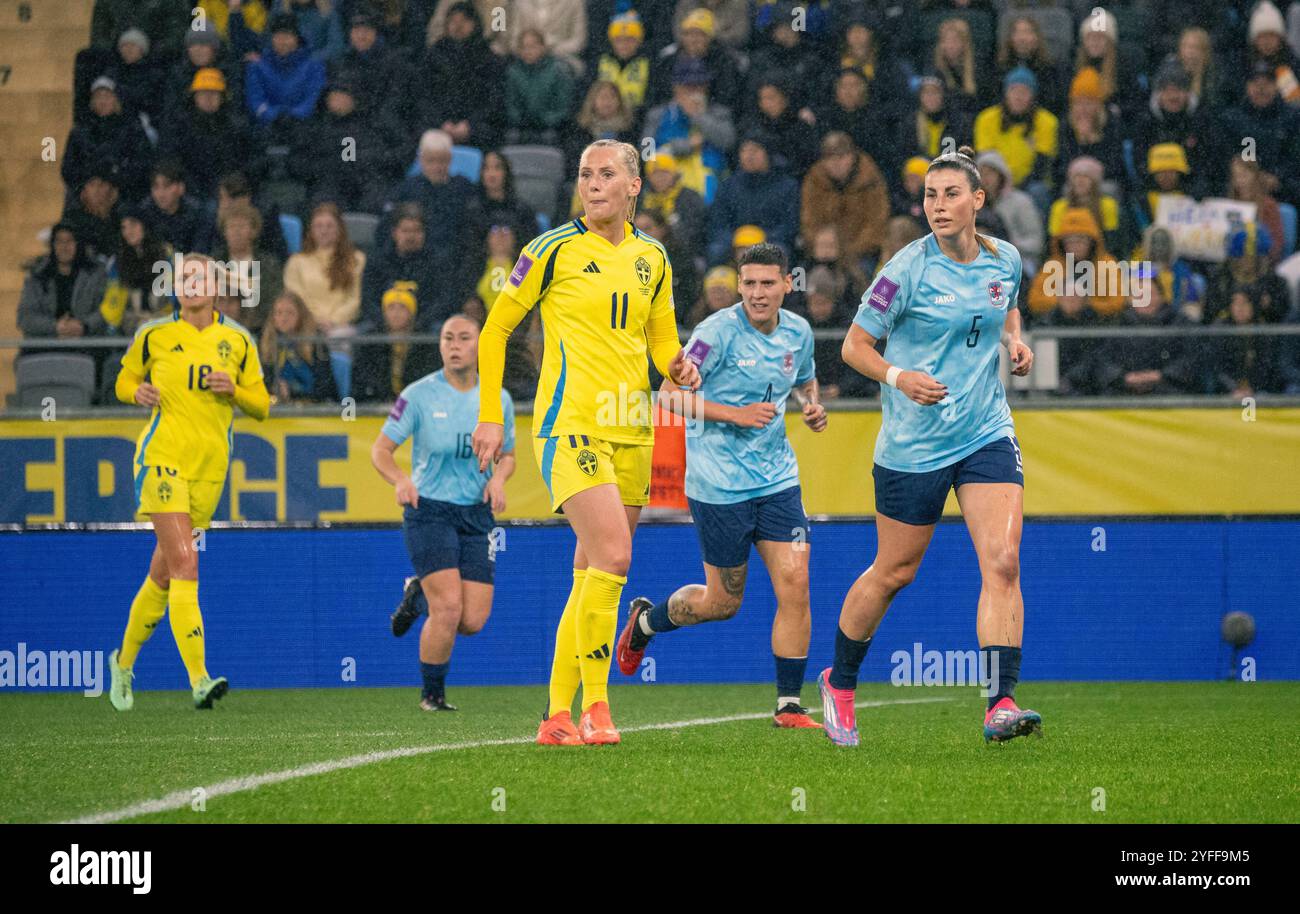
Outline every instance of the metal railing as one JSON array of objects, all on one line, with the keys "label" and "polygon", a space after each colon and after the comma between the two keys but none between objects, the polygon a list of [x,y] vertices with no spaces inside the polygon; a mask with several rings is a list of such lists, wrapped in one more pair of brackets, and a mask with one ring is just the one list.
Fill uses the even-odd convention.
[{"label": "metal railing", "polygon": [[[1001,374],[1013,407],[1175,407],[1241,404],[1228,394],[1131,395],[1058,395],[1061,370],[1059,345],[1062,341],[1172,338],[1205,342],[1234,337],[1272,338],[1295,341],[1274,351],[1279,376],[1288,379],[1290,393],[1258,391],[1256,398],[1261,405],[1300,405],[1300,323],[1281,324],[1152,326],[1035,327],[1024,332],[1025,341],[1036,351],[1035,367],[1028,377],[1011,377],[1005,351],[1002,355]],[[46,338],[0,338],[0,360],[7,351],[19,350],[23,353],[126,349],[132,338],[125,336],[100,336],[62,339]],[[436,333],[395,334],[371,333],[342,338],[320,335],[279,338],[280,345],[286,347],[303,343],[358,347],[374,344],[438,345],[440,338]],[[337,410],[332,404],[277,404],[277,414],[329,414]],[[842,397],[827,404],[832,409],[879,409],[879,398],[855,399]],[[812,333],[816,341],[842,341],[848,328],[816,329]],[[39,409],[0,405],[0,414],[16,418],[39,414]],[[96,415],[120,411],[116,403],[78,410],[67,415]],[[377,414],[384,412],[384,404],[375,402],[372,410]],[[356,404],[363,415],[372,409],[365,404]],[[525,396],[519,396],[521,408],[526,404]],[[531,398],[532,391],[516,392]]]}]

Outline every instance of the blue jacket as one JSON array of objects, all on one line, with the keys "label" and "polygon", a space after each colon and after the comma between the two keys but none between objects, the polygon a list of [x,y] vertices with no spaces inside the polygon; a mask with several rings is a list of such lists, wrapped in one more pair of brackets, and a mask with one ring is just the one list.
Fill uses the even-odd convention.
[{"label": "blue jacket", "polygon": [[325,68],[319,60],[313,59],[309,51],[302,47],[286,57],[278,57],[268,48],[259,60],[247,64],[245,76],[245,97],[250,112],[259,125],[268,126],[284,114],[303,121],[312,115],[325,84]]},{"label": "blue jacket", "polygon": [[338,10],[332,10],[326,17],[314,6],[301,7],[290,4],[288,8],[294,13],[301,36],[302,43],[308,48],[313,58],[324,62],[328,62],[342,55],[347,47]]}]

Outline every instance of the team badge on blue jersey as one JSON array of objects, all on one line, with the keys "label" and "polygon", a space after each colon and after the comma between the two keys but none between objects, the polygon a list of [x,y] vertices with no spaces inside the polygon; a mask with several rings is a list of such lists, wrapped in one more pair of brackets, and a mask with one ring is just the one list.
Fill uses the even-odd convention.
[{"label": "team badge on blue jersey", "polygon": [[1003,294],[1001,281],[993,281],[988,284],[988,291],[990,303],[995,306],[1001,306],[1003,302]]},{"label": "team badge on blue jersey", "polygon": [[788,375],[792,375],[794,372],[794,356],[793,352],[786,352],[783,357],[782,370],[783,374]]}]

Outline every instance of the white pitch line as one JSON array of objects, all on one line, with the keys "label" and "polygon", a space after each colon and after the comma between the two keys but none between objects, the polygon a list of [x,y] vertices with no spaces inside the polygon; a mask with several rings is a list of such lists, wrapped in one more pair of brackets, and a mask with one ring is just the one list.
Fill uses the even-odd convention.
[{"label": "white pitch line", "polygon": [[[376,751],[333,760],[318,762],[290,769],[229,779],[201,788],[206,799],[254,790],[261,787],[391,760],[447,751],[533,744],[535,736],[440,744]],[[194,790],[178,790],[165,796],[124,807],[65,821],[59,824],[104,824],[118,822],[146,815],[189,807],[194,799]],[[772,715],[762,712],[624,727],[622,733],[677,729],[766,718]],[[955,699],[929,698],[858,702],[857,708],[944,702]]]}]

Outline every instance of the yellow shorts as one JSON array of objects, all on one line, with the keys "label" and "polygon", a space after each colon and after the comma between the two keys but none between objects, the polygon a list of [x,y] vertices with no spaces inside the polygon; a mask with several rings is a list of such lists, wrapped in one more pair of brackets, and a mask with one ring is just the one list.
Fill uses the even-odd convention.
[{"label": "yellow shorts", "polygon": [[564,502],[575,494],[598,485],[613,484],[618,486],[622,503],[631,506],[644,506],[649,500],[653,446],[612,442],[581,435],[562,435],[551,438],[533,438],[534,452],[540,468],[542,477],[550,492],[553,512],[561,513]]},{"label": "yellow shorts", "polygon": [[188,480],[180,476],[177,470],[159,466],[139,468],[136,479],[137,513],[141,515],[150,515],[158,513],[189,513],[194,529],[206,529],[220,501],[225,481]]}]

